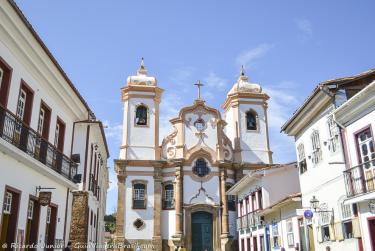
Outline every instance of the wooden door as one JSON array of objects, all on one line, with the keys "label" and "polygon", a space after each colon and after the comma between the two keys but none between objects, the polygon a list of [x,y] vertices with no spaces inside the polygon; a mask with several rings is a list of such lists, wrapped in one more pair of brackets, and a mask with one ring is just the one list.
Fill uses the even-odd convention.
[{"label": "wooden door", "polygon": [[201,251],[199,250],[206,251],[204,250],[210,251],[214,251],[213,248],[213,243],[212,218],[212,214],[205,212],[197,212],[192,214],[192,250]]}]

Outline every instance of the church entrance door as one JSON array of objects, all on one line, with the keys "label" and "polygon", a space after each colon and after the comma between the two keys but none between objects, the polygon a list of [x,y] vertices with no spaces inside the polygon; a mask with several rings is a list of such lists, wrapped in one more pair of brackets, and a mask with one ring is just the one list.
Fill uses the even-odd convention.
[{"label": "church entrance door", "polygon": [[207,212],[200,211],[192,214],[192,251],[213,251],[213,229],[212,231],[213,219],[212,214]]}]

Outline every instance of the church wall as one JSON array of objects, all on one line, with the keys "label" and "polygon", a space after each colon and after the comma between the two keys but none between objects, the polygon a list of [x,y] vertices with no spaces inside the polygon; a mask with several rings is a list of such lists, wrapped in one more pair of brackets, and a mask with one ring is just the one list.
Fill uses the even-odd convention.
[{"label": "church wall", "polygon": [[[201,183],[198,181],[193,180],[190,176],[186,175],[184,175],[184,182],[183,180],[184,188],[183,190],[184,196],[183,195],[184,203],[189,204],[190,204],[190,200],[198,194],[199,190],[201,187]],[[212,198],[215,204],[219,204],[220,203],[219,184],[219,176],[215,176],[210,179],[210,180],[203,182],[203,185],[202,185],[206,192],[208,196]]]},{"label": "church wall", "polygon": [[172,236],[175,232],[176,227],[175,226],[175,210],[162,210],[161,217],[162,239],[165,240],[172,239]]},{"label": "church wall", "polygon": [[[153,235],[153,230],[154,226],[153,222],[154,214],[153,204],[154,206],[154,180],[153,176],[127,176],[125,183],[126,190],[125,195],[125,214],[124,231],[126,239],[152,239]],[[132,209],[132,180],[142,180],[147,181],[147,205],[146,209],[136,210]],[[132,225],[137,218],[141,218],[145,223],[145,227],[140,231],[136,230],[136,228]],[[149,168],[150,171],[154,171],[153,170]]]},{"label": "church wall", "polygon": [[[128,146],[128,159],[140,159],[155,160],[155,148],[154,150],[155,144],[155,104],[153,99],[132,98],[128,100],[129,105],[128,109],[129,113],[128,120],[128,126],[129,126],[127,138]],[[135,115],[136,107],[141,103],[145,104],[149,108],[148,121],[148,126],[135,126]]]},{"label": "church wall", "polygon": [[[186,148],[189,149],[195,146],[199,141],[199,137],[196,136],[196,133],[198,133],[198,131],[194,126],[194,122],[200,117],[194,113],[187,113],[185,116],[186,121],[190,121],[190,123],[185,123],[185,140]],[[204,143],[213,150],[215,151],[216,149],[217,137],[217,127],[213,126],[212,122],[216,120],[215,116],[212,114],[205,114],[201,116],[203,117],[202,118],[205,122],[207,126],[207,128],[203,131],[206,135],[204,138]]]},{"label": "church wall", "polygon": [[[249,104],[240,104],[239,107],[240,119],[239,123],[239,127],[241,138],[241,143],[240,143],[242,151],[241,157],[244,162],[257,163],[263,162],[264,163],[269,163],[269,156],[267,142],[267,127],[265,109],[263,105]],[[248,131],[246,125],[246,112],[252,109],[258,114],[258,129],[255,131]]]}]

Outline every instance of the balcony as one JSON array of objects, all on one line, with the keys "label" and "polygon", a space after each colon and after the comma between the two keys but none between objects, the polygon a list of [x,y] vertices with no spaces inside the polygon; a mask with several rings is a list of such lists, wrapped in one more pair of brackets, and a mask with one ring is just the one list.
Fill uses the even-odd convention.
[{"label": "balcony", "polygon": [[353,167],[344,171],[344,176],[347,195],[348,198],[368,193],[375,192],[375,159],[366,162],[359,165]]},{"label": "balcony", "polygon": [[54,146],[44,139],[35,131],[26,125],[15,115],[8,110],[0,106],[0,137],[35,159],[42,163],[49,168],[60,174],[66,178],[74,182],[74,177],[77,173],[77,165],[68,157],[62,153]]}]

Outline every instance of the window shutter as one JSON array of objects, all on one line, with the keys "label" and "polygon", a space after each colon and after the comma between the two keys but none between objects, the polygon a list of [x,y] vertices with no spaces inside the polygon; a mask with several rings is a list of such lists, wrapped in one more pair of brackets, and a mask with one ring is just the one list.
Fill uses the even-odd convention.
[{"label": "window shutter", "polygon": [[360,218],[356,217],[352,219],[353,233],[354,238],[361,238],[361,232],[359,219]]},{"label": "window shutter", "polygon": [[335,225],[335,234],[336,240],[340,241],[344,240],[343,231],[342,223],[340,222],[336,222]]},{"label": "window shutter", "polygon": [[317,235],[318,239],[317,237],[319,243],[322,243],[323,241],[322,235],[321,228],[319,225],[317,228]]},{"label": "window shutter", "polygon": [[331,224],[329,226],[330,240],[333,241],[335,240],[335,235],[334,226],[335,225]]}]

